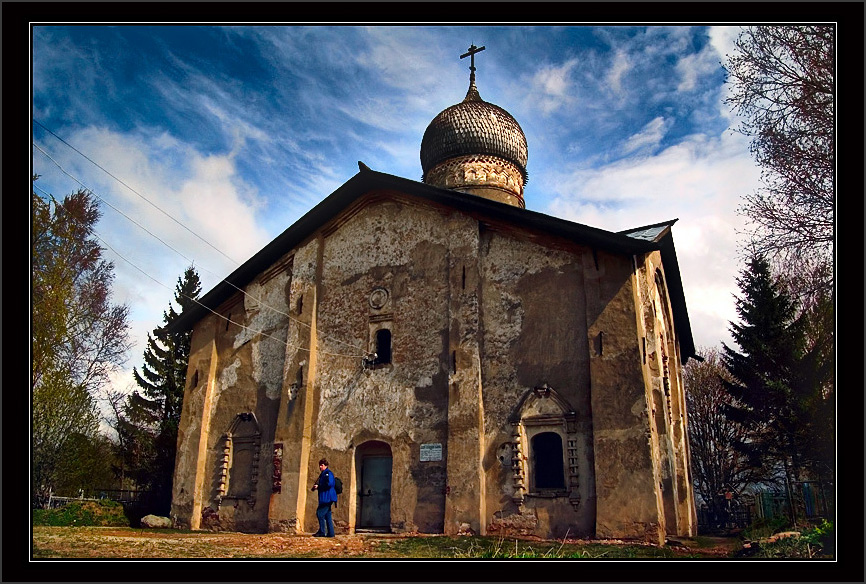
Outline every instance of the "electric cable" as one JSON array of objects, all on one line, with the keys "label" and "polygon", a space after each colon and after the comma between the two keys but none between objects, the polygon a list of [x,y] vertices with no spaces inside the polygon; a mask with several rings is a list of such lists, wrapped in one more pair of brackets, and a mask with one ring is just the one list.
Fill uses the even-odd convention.
[{"label": "electric cable", "polygon": [[[194,264],[195,263],[193,259],[189,258],[184,254],[147,229],[142,225],[124,213],[84,183],[67,171],[50,155],[36,143],[32,143],[33,146],[54,164],[56,165],[61,172],[69,177],[80,185],[88,192],[92,194],[122,216],[137,226],[149,235],[153,237],[161,243],[188,261]],[[288,314],[265,303],[232,283],[223,279],[220,281],[234,288],[243,294],[247,296],[266,308],[281,315],[285,316],[299,324],[305,326],[310,327],[311,325],[300,320]],[[159,282],[124,257],[115,250],[104,240],[94,233],[94,235],[123,260],[142,273],[162,286],[166,286]],[[201,303],[196,300],[192,299],[192,300],[207,310],[234,324],[240,326],[245,329],[254,330],[239,323],[234,322]],[[359,348],[352,344],[330,336],[323,333],[322,337],[347,346],[355,350]],[[326,352],[321,353],[335,356],[361,358],[365,357],[365,355],[352,355]],[[218,276],[206,268],[201,268],[217,278]],[[130,187],[109,173],[108,174],[132,190]],[[266,336],[270,336],[261,331],[254,331]],[[297,348],[301,350],[309,350],[302,347]],[[41,191],[45,193],[44,189],[37,187]],[[100,168],[102,167],[94,162],[94,164]],[[282,341],[280,341],[288,346],[292,346]],[[227,255],[223,254],[226,257],[231,260]],[[90,161],[91,160],[82,154],[86,158]],[[50,194],[46,193],[46,195],[51,196]],[[148,201],[151,205],[156,206]],[[160,209],[161,212],[165,213],[165,212]],[[43,127],[42,124],[38,124]],[[63,140],[58,137],[58,139]]]},{"label": "electric cable", "polygon": [[[74,151],[89,161],[165,215],[227,258],[236,264],[238,263],[211,244],[139,193],[91,159],[69,144],[55,133],[34,119],[36,123]],[[167,243],[118,209],[81,181],[63,168],[60,164],[36,143],[31,144],[56,165],[60,170],[114,210],[189,262],[194,263],[194,261]],[[220,279],[221,282],[226,284],[250,298],[265,308],[284,316],[304,326],[310,327],[310,325],[281,310],[271,306],[239,287],[225,279]],[[354,345],[327,335],[322,336],[357,351],[358,347]],[[216,278],[220,277],[202,265],[201,268]]]},{"label": "electric cable", "polygon": [[[290,348],[309,352],[311,350],[305,347],[288,343],[261,330],[255,329],[234,321],[202,304],[199,300],[188,295],[178,292],[183,296],[189,300],[201,306],[223,320],[256,334],[275,340]],[[161,286],[172,292],[176,291],[171,287],[158,280],[127,258],[113,247],[92,228],[88,228],[88,233],[92,235],[97,239],[118,257],[149,279]],[[358,355],[350,355],[320,351],[320,353],[331,356],[356,358],[364,356]],[[34,184],[36,188],[48,196],[52,195]]]}]

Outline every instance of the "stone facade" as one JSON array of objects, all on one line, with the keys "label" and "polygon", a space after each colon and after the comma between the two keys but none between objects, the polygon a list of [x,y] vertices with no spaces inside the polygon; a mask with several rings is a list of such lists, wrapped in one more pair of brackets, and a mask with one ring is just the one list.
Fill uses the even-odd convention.
[{"label": "stone facade", "polygon": [[315,530],[317,459],[326,457],[345,488],[333,515],[339,531],[350,532],[367,527],[400,532],[625,537],[663,542],[666,534],[694,535],[696,524],[688,464],[685,409],[681,375],[683,333],[690,335],[667,286],[664,250],[651,242],[555,220],[554,230],[543,228],[549,217],[504,205],[373,172],[361,173],[230,278],[244,293],[215,289],[202,300],[215,311],[189,315],[182,325],[194,330],[179,438],[172,515],[177,524],[195,529],[306,532]]}]

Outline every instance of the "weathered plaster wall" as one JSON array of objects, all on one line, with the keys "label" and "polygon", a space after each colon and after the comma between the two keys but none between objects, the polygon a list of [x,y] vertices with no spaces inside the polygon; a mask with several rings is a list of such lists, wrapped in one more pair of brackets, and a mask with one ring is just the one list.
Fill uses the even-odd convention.
[{"label": "weathered plaster wall", "polygon": [[[482,236],[483,292],[483,375],[485,426],[485,447],[484,464],[487,480],[486,520],[498,531],[507,531],[512,524],[517,532],[528,532],[527,524],[535,525],[531,533],[539,535],[592,534],[594,527],[594,473],[592,459],[592,434],[582,257],[586,250],[547,238],[536,242],[522,232],[487,229]],[[529,494],[520,508],[514,501],[515,493],[510,456],[514,427],[509,421],[525,392],[545,384],[554,388],[576,414],[571,435],[577,443],[578,471],[573,496],[581,502],[574,506],[567,496],[545,497]],[[530,466],[528,444],[524,444],[522,453],[527,472]]]},{"label": "weathered plaster wall", "polygon": [[[268,526],[267,512],[271,489],[273,439],[280,399],[285,343],[288,320],[286,298],[291,275],[282,257],[283,269],[279,269],[265,282],[254,281],[216,311],[222,316],[210,315],[194,327],[188,378],[199,381],[199,386],[186,394],[193,399],[185,399],[179,444],[182,454],[176,468],[175,490],[177,497],[172,507],[180,523],[201,527],[201,513],[209,514],[209,523],[218,523],[220,528],[247,531],[265,531]],[[242,499],[222,496],[231,492],[232,473],[222,474],[225,466],[231,467],[234,461],[231,451],[224,465],[225,438],[237,415],[243,413],[253,413],[260,435],[251,469],[254,474],[249,480],[252,485],[251,497]],[[205,442],[201,442],[201,428],[207,429]],[[201,443],[197,449],[191,446],[197,439]],[[191,505],[187,494],[193,492]]]},{"label": "weathered plaster wall", "polygon": [[693,535],[696,528],[693,491],[689,474],[689,456],[686,432],[685,398],[683,393],[681,360],[676,328],[672,316],[660,252],[654,252],[636,258],[640,317],[639,321],[645,376],[651,389],[649,404],[653,423],[651,425],[653,449],[657,460],[660,493],[665,520],[667,534],[684,536]]},{"label": "weathered plaster wall", "polygon": [[597,506],[596,534],[600,537],[637,537],[663,544],[665,531],[661,496],[658,457],[651,428],[648,385],[643,369],[640,345],[638,301],[632,258],[600,252],[593,256],[584,256],[584,273],[586,285],[588,337],[590,344],[590,362]]},{"label": "weathered plaster wall", "polygon": [[[345,471],[351,468],[353,448],[368,440],[379,440],[391,446],[393,457],[391,524],[394,531],[441,531],[444,500],[444,462],[419,462],[419,444],[440,442],[447,451],[447,323],[449,233],[443,213],[427,206],[407,204],[382,198],[341,218],[333,230],[326,230],[322,257],[321,290],[318,306],[318,368],[315,385],[311,459],[325,456],[344,481],[344,501],[355,495],[358,479]],[[392,336],[392,363],[366,369],[362,365],[362,356],[373,351],[376,329],[389,328]],[[344,504],[336,509],[336,519],[353,528],[355,519],[349,516],[350,505]],[[371,294],[378,289],[386,291],[385,304],[371,303]],[[307,517],[313,516],[316,501],[307,500]],[[427,509],[418,515],[417,508]]]},{"label": "weathered plaster wall", "polygon": [[315,237],[294,250],[292,274],[287,304],[289,319],[282,380],[281,398],[276,423],[274,442],[282,445],[281,471],[279,492],[273,494],[270,501],[269,518],[269,530],[296,533],[304,530],[303,510],[309,497],[309,488],[316,477],[308,474],[316,471],[315,461],[310,462],[310,451],[313,403],[312,389],[317,361],[317,345],[311,342],[316,321],[318,285],[317,281],[320,263],[321,239]]},{"label": "weathered plaster wall", "polygon": [[205,470],[211,406],[209,396],[213,378],[212,365],[216,365],[214,339],[216,318],[206,318],[198,323],[192,336],[186,386],[178,433],[178,442],[173,486],[171,517],[179,527],[199,529],[203,504],[202,482]]},{"label": "weathered plaster wall", "polygon": [[483,418],[482,351],[480,297],[483,286],[480,270],[479,227],[475,219],[456,213],[448,217],[449,247],[448,351],[450,355],[448,386],[447,424],[448,428],[447,477],[444,532],[448,534],[473,533],[485,533],[484,506],[487,494],[483,478],[482,453],[484,443]]}]

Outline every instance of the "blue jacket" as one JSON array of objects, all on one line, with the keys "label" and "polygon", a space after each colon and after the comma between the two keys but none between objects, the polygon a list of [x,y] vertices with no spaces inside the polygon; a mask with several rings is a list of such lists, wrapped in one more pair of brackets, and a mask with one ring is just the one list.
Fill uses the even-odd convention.
[{"label": "blue jacket", "polygon": [[327,467],[320,475],[317,482],[318,498],[319,504],[323,504],[332,503],[337,501],[337,495],[334,488],[335,484],[335,478],[333,472]]}]

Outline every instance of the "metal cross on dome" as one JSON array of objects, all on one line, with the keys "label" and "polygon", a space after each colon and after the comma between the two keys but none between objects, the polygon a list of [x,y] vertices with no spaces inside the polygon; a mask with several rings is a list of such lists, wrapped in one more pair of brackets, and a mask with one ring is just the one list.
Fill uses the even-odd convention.
[{"label": "metal cross on dome", "polygon": [[461,59],[469,56],[471,57],[470,64],[470,71],[474,74],[476,69],[474,65],[474,55],[479,52],[485,50],[485,45],[479,48],[473,44],[469,47],[468,51],[460,56]]}]

